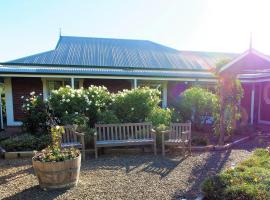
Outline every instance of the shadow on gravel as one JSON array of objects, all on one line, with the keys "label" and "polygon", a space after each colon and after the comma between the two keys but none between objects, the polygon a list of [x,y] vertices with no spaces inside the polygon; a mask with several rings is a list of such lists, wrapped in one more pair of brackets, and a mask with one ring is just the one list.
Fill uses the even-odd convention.
[{"label": "shadow on gravel", "polygon": [[161,179],[165,177],[173,170],[182,162],[188,157],[184,157],[179,160],[174,160],[165,157],[157,161],[152,162],[146,165],[141,171],[147,172],[159,175]]},{"label": "shadow on gravel", "polygon": [[136,173],[137,172],[145,172],[157,174],[162,178],[166,177],[168,174],[182,162],[187,158],[174,158],[158,156],[148,155],[134,155],[130,156],[120,155],[118,156],[111,157],[109,158],[108,156],[101,158],[97,160],[89,160],[83,163],[82,162],[82,166],[81,171],[96,170],[100,169],[105,170],[118,170],[125,169],[126,173],[129,173],[137,169]]},{"label": "shadow on gravel", "polygon": [[200,189],[200,187],[202,183],[206,177],[212,176],[221,171],[229,157],[231,153],[231,149],[226,151],[219,151],[211,153],[207,159],[204,165],[196,165],[194,166],[187,182],[189,182],[191,186],[188,190],[184,192],[182,191],[176,191],[173,197],[173,199],[179,199],[180,197],[190,199],[196,198]]},{"label": "shadow on gravel", "polygon": [[10,174],[4,176],[0,176],[0,185],[5,184],[9,182],[16,181],[16,179],[21,178],[25,176],[28,176],[29,174],[33,174],[33,170],[30,166],[28,169],[21,170],[14,173],[10,173]]},{"label": "shadow on gravel", "polygon": [[41,189],[40,188],[40,187],[36,185],[30,188],[26,189],[19,193],[16,193],[15,195],[2,199],[5,200],[29,200],[41,200],[39,199],[46,200],[51,200],[56,198],[60,195],[66,192],[66,190],[61,190],[49,191],[45,191]]}]

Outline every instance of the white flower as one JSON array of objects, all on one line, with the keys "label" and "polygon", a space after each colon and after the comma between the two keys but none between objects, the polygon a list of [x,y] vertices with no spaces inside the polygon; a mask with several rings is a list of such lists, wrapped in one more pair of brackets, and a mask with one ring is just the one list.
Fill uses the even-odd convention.
[{"label": "white flower", "polygon": [[29,101],[28,97],[26,100],[27,101]]},{"label": "white flower", "polygon": [[35,92],[34,91],[30,93],[31,96],[35,95]]},{"label": "white flower", "polygon": [[24,99],[24,96],[21,96],[21,99]]},{"label": "white flower", "polygon": [[67,99],[66,102],[70,102],[70,99]]},{"label": "white flower", "polygon": [[86,111],[90,110],[88,109],[90,108],[86,108]]},{"label": "white flower", "polygon": [[61,127],[57,125],[56,128],[56,130],[59,130],[60,128]]},{"label": "white flower", "polygon": [[65,102],[65,99],[62,99],[62,102]]},{"label": "white flower", "polygon": [[75,115],[78,115],[78,112],[75,112]]},{"label": "white flower", "polygon": [[132,106],[131,110],[134,111],[134,108]]},{"label": "white flower", "polygon": [[71,98],[74,98],[76,96],[73,94],[71,94]]},{"label": "white flower", "polygon": [[27,109],[28,110],[29,110],[28,106]]},{"label": "white flower", "polygon": [[65,111],[66,114],[68,114],[68,111]]},{"label": "white flower", "polygon": [[27,104],[28,107],[31,105]]}]

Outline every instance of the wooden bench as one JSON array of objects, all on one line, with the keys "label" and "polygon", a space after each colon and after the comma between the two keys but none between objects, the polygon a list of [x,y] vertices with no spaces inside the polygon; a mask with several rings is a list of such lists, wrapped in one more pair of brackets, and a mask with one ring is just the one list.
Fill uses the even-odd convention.
[{"label": "wooden bench", "polygon": [[95,158],[99,157],[98,156],[98,148],[103,147],[125,146],[148,145],[153,145],[154,153],[156,156],[156,136],[153,130],[152,129],[152,124],[150,123],[124,123],[122,124],[96,124],[95,127],[96,130],[94,139],[95,149]]},{"label": "wooden bench", "polygon": [[82,160],[85,160],[85,146],[84,137],[84,133],[80,133],[75,131],[75,127],[72,125],[67,125],[65,126],[64,127],[65,133],[63,134],[62,135],[61,147],[64,148],[72,148],[72,147],[76,148],[81,149],[82,155]]},{"label": "wooden bench", "polygon": [[[165,155],[165,146],[180,146],[184,148],[189,151],[190,154],[191,152],[191,123],[172,123],[171,122],[169,131],[163,132],[162,135],[162,153],[164,157]],[[168,136],[167,137],[167,138],[164,137]]]}]

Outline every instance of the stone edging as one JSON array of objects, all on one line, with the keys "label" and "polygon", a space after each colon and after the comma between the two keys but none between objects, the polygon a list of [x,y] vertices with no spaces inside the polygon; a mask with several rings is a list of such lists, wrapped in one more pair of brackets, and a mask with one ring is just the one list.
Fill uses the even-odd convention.
[{"label": "stone edging", "polygon": [[1,153],[3,158],[6,159],[10,159],[25,158],[31,158],[35,155],[36,151],[27,151],[11,152],[6,152],[6,151],[2,149],[2,153]]}]

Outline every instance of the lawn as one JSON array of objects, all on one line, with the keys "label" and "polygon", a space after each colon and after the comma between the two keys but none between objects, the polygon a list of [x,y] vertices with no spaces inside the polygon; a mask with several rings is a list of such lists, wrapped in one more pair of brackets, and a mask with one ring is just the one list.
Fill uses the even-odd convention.
[{"label": "lawn", "polygon": [[0,199],[97,199],[180,199],[181,197],[194,198],[199,192],[201,183],[207,176],[215,174],[225,168],[242,161],[248,158],[252,150],[258,147],[266,147],[267,143],[262,140],[258,139],[235,147],[231,150],[219,152],[213,152],[195,153],[191,156],[184,158],[176,154],[164,158],[160,156],[155,157],[151,154],[123,154],[119,155],[115,154],[107,154],[102,156],[97,160],[89,159],[82,164],[80,179],[78,186],[69,190],[51,191],[47,192],[39,189],[36,177],[34,176],[30,160],[0,160],[0,192]]}]

